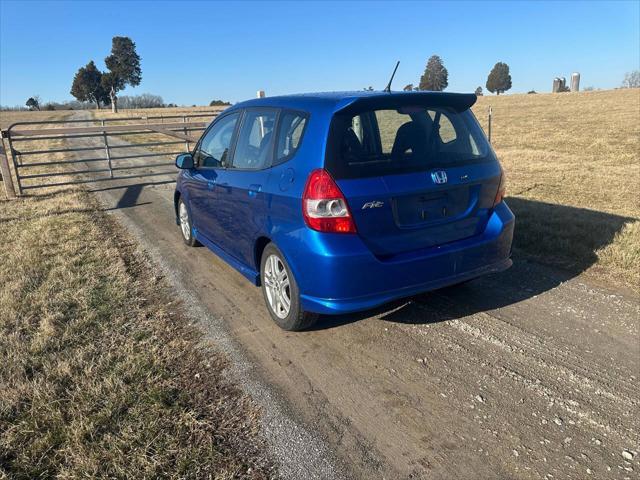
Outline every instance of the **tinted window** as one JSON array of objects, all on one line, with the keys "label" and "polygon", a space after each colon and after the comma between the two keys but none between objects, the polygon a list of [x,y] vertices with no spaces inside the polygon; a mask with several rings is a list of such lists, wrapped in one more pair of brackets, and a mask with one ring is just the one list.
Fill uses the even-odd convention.
[{"label": "tinted window", "polygon": [[228,115],[218,120],[207,132],[202,139],[195,154],[195,161],[198,166],[203,167],[217,167],[224,166],[228,161],[234,131],[240,114],[236,112]]},{"label": "tinted window", "polygon": [[[444,144],[451,142],[456,140],[457,136],[455,129],[449,118],[446,114],[442,114],[440,118],[438,133],[439,133],[440,141]],[[435,119],[436,112],[432,111],[428,111],[432,119]]]},{"label": "tinted window", "polygon": [[295,112],[284,112],[280,117],[280,124],[276,148],[276,163],[281,163],[295,154],[300,145],[307,121],[306,116]]},{"label": "tinted window", "polygon": [[248,110],[245,114],[240,131],[234,156],[233,165],[235,168],[246,169],[262,169],[270,166],[271,162],[273,139],[273,131],[275,127],[277,112],[274,110],[264,110]]},{"label": "tinted window", "polygon": [[491,151],[477,122],[469,110],[460,112],[444,107],[417,107],[407,106],[396,109],[379,109],[346,115],[336,114],[332,123],[329,147],[327,151],[327,166],[334,176],[351,178],[402,173],[454,166],[486,160]]}]

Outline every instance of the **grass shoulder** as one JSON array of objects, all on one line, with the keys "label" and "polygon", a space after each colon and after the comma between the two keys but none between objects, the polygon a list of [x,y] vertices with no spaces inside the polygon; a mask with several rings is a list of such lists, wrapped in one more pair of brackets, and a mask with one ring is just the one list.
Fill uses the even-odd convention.
[{"label": "grass shoulder", "polygon": [[142,477],[271,478],[275,474],[259,433],[259,409],[223,374],[227,363],[188,322],[163,279],[156,275],[147,259],[109,216],[102,212],[95,198],[81,189],[68,189],[0,203],[0,237],[3,247],[0,269],[0,358],[9,359],[0,365],[0,471],[14,478],[65,477]]}]

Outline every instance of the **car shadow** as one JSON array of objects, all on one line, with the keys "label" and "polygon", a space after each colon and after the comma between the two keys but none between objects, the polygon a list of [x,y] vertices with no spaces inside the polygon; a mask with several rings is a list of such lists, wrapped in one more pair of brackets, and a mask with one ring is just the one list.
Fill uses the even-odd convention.
[{"label": "car shadow", "polygon": [[150,187],[166,185],[171,184],[175,184],[175,180],[160,180],[156,181],[142,181],[138,183],[130,183],[123,185],[115,185],[104,187],[96,187],[87,189],[90,192],[103,192],[116,190],[127,189],[131,187],[139,188],[141,190],[145,187]]},{"label": "car shadow", "polygon": [[130,208],[136,206],[150,204],[150,202],[144,202],[138,203],[138,199],[144,187],[140,184],[132,184],[134,185],[127,186],[121,196],[118,200],[116,205],[111,209],[116,210],[126,208]]},{"label": "car shadow", "polygon": [[639,221],[638,219],[585,209],[553,204],[520,198],[510,198],[506,201],[516,216],[516,224],[514,236],[513,266],[507,271],[482,277],[460,285],[445,288],[395,301],[371,310],[346,315],[322,316],[313,329],[320,330],[333,328],[373,317],[386,321],[409,324],[429,324],[461,318],[483,311],[488,311],[517,303],[542,294],[583,272],[597,261],[597,252],[611,243],[627,223]]},{"label": "car shadow", "polygon": [[159,181],[155,182],[149,182],[131,183],[124,185],[119,185],[99,188],[95,188],[89,191],[96,193],[101,192],[109,192],[118,190],[122,190],[122,194],[117,200],[116,204],[112,207],[104,209],[106,211],[119,210],[127,208],[137,207],[150,204],[153,202],[140,202],[139,198],[145,188],[150,187],[176,183],[173,181]]}]

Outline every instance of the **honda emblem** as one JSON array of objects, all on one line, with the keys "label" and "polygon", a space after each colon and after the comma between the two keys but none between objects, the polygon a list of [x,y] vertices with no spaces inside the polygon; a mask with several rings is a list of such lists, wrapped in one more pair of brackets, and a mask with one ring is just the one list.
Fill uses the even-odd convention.
[{"label": "honda emblem", "polygon": [[435,171],[431,173],[431,177],[434,183],[439,184],[443,184],[447,183],[447,175],[445,171],[439,170],[441,171]]}]

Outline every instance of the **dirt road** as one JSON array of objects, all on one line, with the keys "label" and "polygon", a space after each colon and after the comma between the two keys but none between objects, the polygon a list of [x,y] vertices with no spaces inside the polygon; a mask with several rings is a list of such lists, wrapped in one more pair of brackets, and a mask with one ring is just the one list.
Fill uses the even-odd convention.
[{"label": "dirt road", "polygon": [[[318,434],[348,469],[347,478],[422,478],[435,479],[640,478],[640,427],[638,379],[640,375],[639,299],[596,286],[579,276],[572,277],[515,256],[513,269],[501,274],[480,279],[465,285],[420,296],[359,315],[322,319],[316,330],[302,333],[283,332],[272,323],[265,309],[261,292],[205,248],[189,249],[183,245],[173,214],[171,178],[158,177],[143,185],[91,185],[107,207],[118,213],[148,251],[174,273],[173,279],[190,292],[213,316],[220,319],[250,360],[251,370],[283,398],[291,415]],[[342,476],[337,470],[308,476]],[[216,336],[219,325],[207,325],[209,335]]]}]

